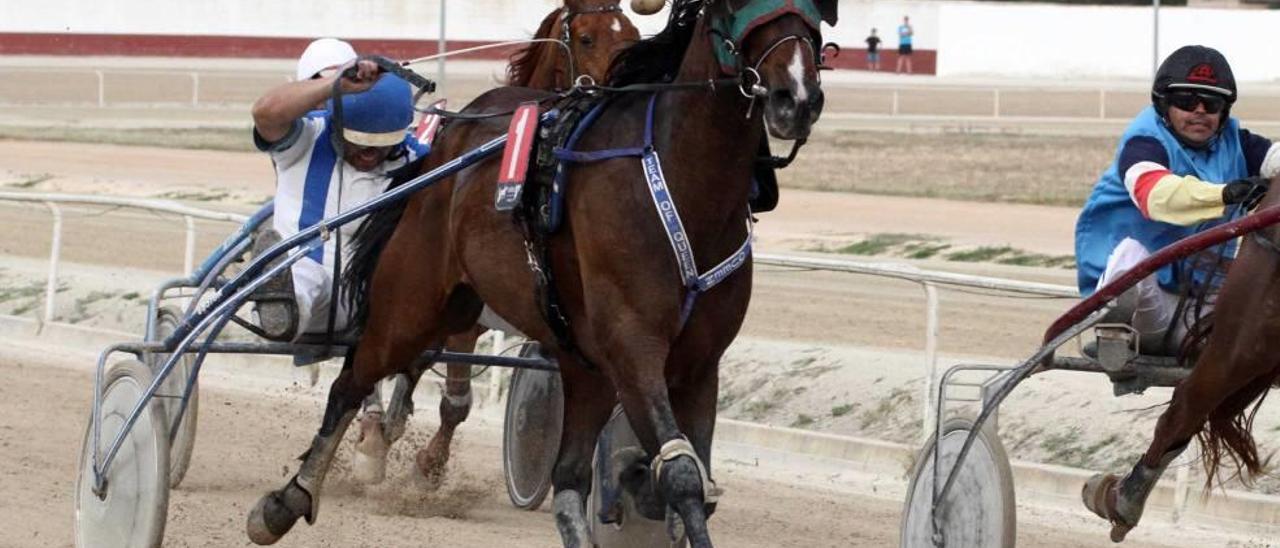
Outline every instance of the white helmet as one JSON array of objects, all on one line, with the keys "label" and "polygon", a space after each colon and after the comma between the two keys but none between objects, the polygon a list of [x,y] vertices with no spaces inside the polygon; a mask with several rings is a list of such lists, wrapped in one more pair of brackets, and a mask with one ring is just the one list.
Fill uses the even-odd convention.
[{"label": "white helmet", "polygon": [[296,80],[300,81],[312,79],[326,69],[336,68],[358,58],[354,48],[347,42],[332,38],[322,38],[313,41],[307,47],[299,59],[296,70]]}]

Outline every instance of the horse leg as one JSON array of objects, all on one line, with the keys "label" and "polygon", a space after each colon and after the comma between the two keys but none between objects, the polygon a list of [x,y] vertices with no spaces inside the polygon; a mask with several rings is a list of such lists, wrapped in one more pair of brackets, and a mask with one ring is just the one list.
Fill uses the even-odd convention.
[{"label": "horse leg", "polygon": [[[456,427],[468,417],[472,403],[471,380],[471,365],[451,362],[447,367],[446,389],[439,406],[440,418],[440,425],[426,447],[420,449],[416,456],[416,463],[420,472],[429,480],[437,480],[443,475],[450,453],[450,447]],[[473,351],[479,337],[486,329],[477,325],[470,330],[449,337],[445,346],[454,351],[468,353]]]},{"label": "horse leg", "polygon": [[338,445],[364,397],[371,391],[376,377],[357,375],[354,365],[354,354],[349,354],[341,372],[331,387],[321,427],[308,450],[302,457],[303,462],[298,471],[283,488],[271,492],[261,498],[248,515],[247,532],[250,540],[259,545],[273,544],[286,534],[301,516],[313,525],[318,513],[320,491]]},{"label": "horse leg", "polygon": [[1175,388],[1170,405],[1158,420],[1152,442],[1146,452],[1129,473],[1122,477],[1115,474],[1096,474],[1086,483],[1082,491],[1082,497],[1087,508],[1112,523],[1111,540],[1119,543],[1138,523],[1142,515],[1147,497],[1166,468],[1186,447],[1194,436],[1203,428],[1206,420],[1228,397],[1250,384],[1257,374],[1246,370],[1233,360],[1222,359],[1208,353],[1212,348],[1207,350],[1187,378]]},{"label": "horse leg", "polygon": [[360,417],[357,422],[359,435],[356,442],[352,465],[352,475],[356,482],[367,484],[378,484],[385,478],[386,460],[390,442],[386,437],[382,425],[385,415],[382,403],[382,382],[375,384],[373,391],[364,400]]},{"label": "horse leg", "polygon": [[592,470],[592,458],[598,436],[609,417],[616,402],[607,380],[598,373],[589,371],[569,354],[561,352],[557,355],[564,391],[564,411],[560,446],[552,474],[552,480],[555,493],[553,500],[553,513],[564,547],[587,548],[591,546],[585,502],[591,488]]},{"label": "horse leg", "polygon": [[[650,466],[657,492],[682,519],[689,544],[695,548],[712,547],[706,523],[709,502],[715,501],[716,489],[708,474],[707,460],[710,446],[709,426],[700,423],[699,441],[706,444],[703,457],[681,430],[673,409],[665,375],[670,346],[660,339],[633,336],[614,340],[617,344],[609,345],[614,382],[633,429],[648,453],[655,455]],[[637,328],[630,333],[641,332]]]}]

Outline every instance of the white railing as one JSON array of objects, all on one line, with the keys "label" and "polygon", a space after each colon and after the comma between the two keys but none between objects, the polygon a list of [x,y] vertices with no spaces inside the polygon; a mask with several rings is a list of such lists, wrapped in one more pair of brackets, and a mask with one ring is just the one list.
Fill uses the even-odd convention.
[{"label": "white railing", "polygon": [[180,215],[184,221],[186,234],[184,256],[184,272],[190,272],[194,269],[195,247],[195,219],[243,223],[248,217],[238,214],[197,209],[165,200],[86,195],[10,192],[0,192],[0,200],[42,203],[50,210],[54,220],[43,318],[46,323],[53,320],[62,237],[62,214],[59,204],[96,205],[139,209]]},{"label": "white railing", "polygon": [[[35,67],[0,67],[0,75],[10,79],[23,75],[44,76],[53,75],[93,75],[93,83],[75,87],[70,89],[80,89],[83,93],[76,92],[79,99],[57,101],[40,98],[17,101],[0,94],[0,104],[9,105],[46,104],[95,106],[103,108],[116,104],[133,106],[140,105],[158,105],[198,107],[206,103],[221,105],[230,104],[234,105],[249,104],[249,100],[208,99],[202,92],[202,82],[207,79],[238,79],[253,78],[265,81],[278,79],[282,82],[292,81],[292,76],[280,72],[270,71],[229,72],[126,69],[43,68]],[[145,87],[144,81],[148,78],[179,79],[189,81],[189,89],[174,90],[164,99],[135,100],[109,100],[108,79],[113,76],[128,76],[131,88]],[[67,83],[58,83],[59,95],[69,92]],[[38,89],[39,84],[22,87],[28,94],[30,89]]]},{"label": "white railing", "polygon": [[[922,391],[922,435],[925,439],[933,431],[934,401],[933,395],[938,377],[937,365],[938,315],[938,286],[961,287],[1049,297],[1072,298],[1079,297],[1076,289],[1068,286],[923,270],[909,265],[757,253],[754,257],[755,264],[789,268],[832,271],[894,278],[919,283],[925,294],[926,308],[924,381]],[[184,256],[184,272],[191,272],[194,265],[195,239],[194,219],[243,223],[248,217],[239,214],[199,209],[164,200],[85,195],[9,192],[0,192],[0,201],[13,201],[46,204],[54,218],[44,317],[45,322],[52,322],[62,231],[62,218],[58,204],[97,205],[139,209],[180,215],[184,219],[186,230],[186,242]],[[1189,480],[1187,470],[1190,466],[1183,465],[1176,475],[1175,519],[1186,509]],[[501,375],[493,375],[490,380],[489,405],[497,402]],[[502,348],[504,339],[500,332],[495,332],[493,343],[495,349]]]},{"label": "white railing", "polygon": [[[757,253],[754,258],[756,264],[795,268],[835,271],[895,278],[920,283],[925,295],[926,313],[924,344],[925,356],[922,407],[922,437],[932,431],[934,389],[937,378],[938,316],[939,303],[937,289],[939,285],[999,291],[1040,296],[1069,298],[1079,296],[1073,287],[924,270],[908,265]],[[44,203],[53,214],[54,220],[44,315],[45,321],[52,321],[62,234],[62,217],[58,204],[97,205],[140,209],[181,215],[186,226],[186,240],[184,256],[184,272],[192,272],[195,256],[195,219],[243,223],[247,217],[239,214],[199,209],[164,200],[103,196],[8,192],[0,192],[0,200]]]}]

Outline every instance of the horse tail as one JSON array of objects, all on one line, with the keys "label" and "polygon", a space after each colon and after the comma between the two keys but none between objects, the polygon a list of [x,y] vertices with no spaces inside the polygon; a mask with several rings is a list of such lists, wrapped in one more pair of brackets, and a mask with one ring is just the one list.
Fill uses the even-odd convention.
[{"label": "horse tail", "polygon": [[[364,326],[368,311],[368,290],[381,253],[394,231],[403,215],[408,200],[402,200],[397,203],[373,212],[358,229],[351,244],[351,255],[342,283],[354,326]],[[397,187],[415,178],[421,170],[427,157],[426,155],[394,171],[387,190]]]},{"label": "horse tail", "polygon": [[1229,458],[1236,471],[1235,476],[1248,486],[1270,466],[1270,456],[1260,457],[1252,431],[1255,418],[1272,385],[1280,375],[1280,368],[1264,376],[1258,378],[1229,396],[1210,413],[1205,426],[1197,436],[1202,452],[1206,478],[1206,490],[1210,487],[1218,472],[1224,456]]}]

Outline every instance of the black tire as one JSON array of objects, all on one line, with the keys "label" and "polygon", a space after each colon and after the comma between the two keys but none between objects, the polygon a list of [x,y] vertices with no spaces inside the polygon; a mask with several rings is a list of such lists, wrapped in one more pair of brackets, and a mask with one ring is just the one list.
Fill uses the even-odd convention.
[{"label": "black tire", "polygon": [[[169,486],[174,489],[180,485],[190,465],[196,436],[199,402],[199,382],[193,388],[185,410],[182,414],[181,423],[170,442],[169,475]],[[164,412],[166,432],[172,432],[172,425],[181,410],[181,398],[192,372],[195,355],[187,353],[179,360],[171,374],[165,380],[156,393],[156,403]],[[155,341],[162,341],[176,330],[182,319],[178,311],[169,307],[163,307],[158,310],[155,327]],[[169,354],[147,354],[146,361],[153,375],[157,375],[169,357]]]},{"label": "black tire", "polygon": [[[979,546],[997,548],[1010,548],[1016,546],[1016,503],[1012,473],[1008,457],[996,432],[990,428],[982,428],[963,464],[963,468],[947,498],[946,512],[943,518],[944,538],[948,546]],[[912,472],[900,528],[900,547],[905,548],[933,547],[932,507],[934,472],[934,451],[937,435],[929,439],[917,456]],[[974,426],[973,420],[965,418],[953,418],[944,423],[942,431],[943,443],[943,461],[953,460]],[[942,471],[943,482],[950,467]]]},{"label": "black tire", "polygon": [[[168,437],[162,410],[153,399],[128,434],[106,474],[106,494],[102,499],[93,493],[93,419],[89,421],[81,451],[75,495],[75,542],[77,547],[110,548],[157,547],[161,545],[167,516],[169,455]],[[102,454],[112,444],[130,413],[152,382],[151,370],[141,362],[131,360],[115,364],[104,376],[101,401],[102,425],[98,446]]]},{"label": "black tire", "polygon": [[[558,372],[518,369],[513,374],[507,400],[503,433],[503,463],[505,484],[512,504],[518,508],[532,511],[538,509],[550,492],[552,470],[558,453],[563,425],[563,389]],[[521,350],[520,357],[538,356],[539,344],[527,344]]]}]

